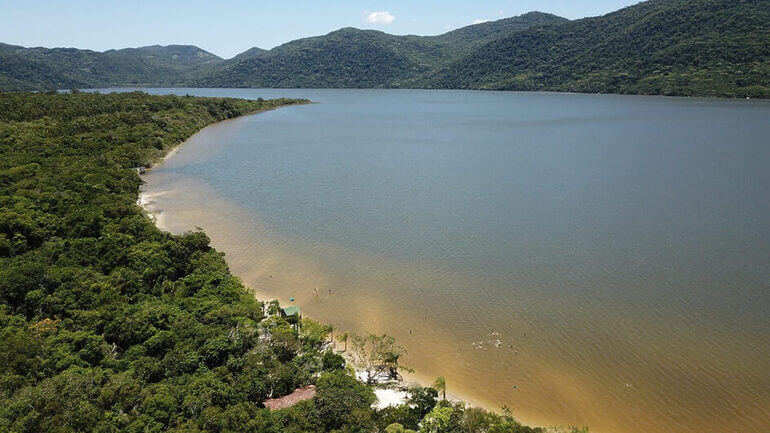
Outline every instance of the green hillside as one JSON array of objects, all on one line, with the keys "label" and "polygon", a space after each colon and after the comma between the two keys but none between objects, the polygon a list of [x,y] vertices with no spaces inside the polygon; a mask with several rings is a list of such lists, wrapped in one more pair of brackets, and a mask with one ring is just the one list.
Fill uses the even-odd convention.
[{"label": "green hillside", "polygon": [[570,91],[577,92],[757,97],[770,97],[770,2],[759,0],[652,0],[604,16],[533,28],[490,42],[472,54],[444,69],[424,85],[445,88]]},{"label": "green hillside", "polygon": [[103,53],[106,55],[116,57],[132,58],[160,68],[167,68],[179,71],[183,71],[204,65],[218,63],[222,61],[220,57],[192,45],[170,45],[166,46],[156,45],[137,48],[128,48],[117,50],[110,50]]},{"label": "green hillside", "polygon": [[70,48],[27,48],[0,43],[0,89],[9,90],[25,90],[98,87],[126,85],[135,86],[155,86],[180,84],[183,74],[193,69],[222,60],[216,56],[193,46],[156,46],[100,52]]},{"label": "green hillside", "polygon": [[565,23],[568,19],[551,14],[535,11],[518,16],[466,26],[437,36],[424,38],[445,45],[449,49],[459,53],[471,50],[501,37],[539,25]]},{"label": "green hillside", "polygon": [[234,87],[316,87],[331,88],[411,87],[423,77],[476,48],[500,36],[541,24],[562,22],[567,20],[550,14],[532,12],[521,16],[469,26],[438,36],[397,36],[378,31],[346,28],[335,31],[323,36],[301,39],[284,44],[269,51],[256,50],[252,55],[240,55],[200,74],[190,82],[197,86]]},{"label": "green hillside", "polygon": [[248,58],[257,56],[265,53],[269,51],[258,47],[253,47],[235,56],[232,60],[236,60],[235,61]]},{"label": "green hillside", "polygon": [[423,43],[417,38],[394,36],[378,31],[343,28],[327,35],[293,41],[252,57],[238,60],[192,81],[197,86],[234,87],[372,87],[397,86],[400,81],[428,71],[443,54],[439,46]]}]

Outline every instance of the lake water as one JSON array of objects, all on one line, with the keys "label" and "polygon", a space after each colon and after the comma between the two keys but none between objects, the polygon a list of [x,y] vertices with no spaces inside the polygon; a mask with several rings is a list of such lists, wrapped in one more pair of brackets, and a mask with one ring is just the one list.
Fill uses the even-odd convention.
[{"label": "lake water", "polygon": [[242,280],[264,297],[295,301],[307,315],[345,330],[390,333],[410,351],[406,361],[422,381],[445,375],[450,393],[493,409],[506,404],[526,423],[587,425],[597,433],[705,432],[770,432],[770,103],[761,101],[466,91],[155,89],[150,92],[243,97],[306,97],[319,104],[291,107],[225,122],[203,130],[147,175],[144,189],[163,226],[177,233],[202,226]]}]

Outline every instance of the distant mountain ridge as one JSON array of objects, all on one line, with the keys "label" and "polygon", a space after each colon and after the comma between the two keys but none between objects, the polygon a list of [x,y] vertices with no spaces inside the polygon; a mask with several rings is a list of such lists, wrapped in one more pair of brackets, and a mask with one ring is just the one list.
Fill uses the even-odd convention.
[{"label": "distant mountain ridge", "polygon": [[603,16],[572,21],[557,25],[534,27],[492,41],[461,60],[445,68],[426,83],[431,87],[510,90],[549,90],[553,91],[721,96],[770,96],[770,0],[654,0],[635,5]]},{"label": "distant mountain ridge", "polygon": [[170,45],[166,46],[156,45],[137,48],[126,48],[118,50],[110,50],[105,52],[106,55],[112,55],[119,56],[123,55],[143,60],[158,66],[174,68],[194,67],[209,63],[216,63],[222,61],[222,58],[192,45]]},{"label": "distant mountain ridge", "polygon": [[527,90],[742,97],[770,97],[770,0],[650,0],[605,15],[571,21],[542,11],[464,27],[437,36],[393,35],[378,31],[344,28],[325,35],[295,40],[269,50],[254,47],[228,60],[193,46],[180,45],[143,47],[99,52],[66,48],[27,48],[0,44],[0,89],[12,90],[79,87],[142,86],[350,88],[441,88],[507,90]]},{"label": "distant mountain ridge", "polygon": [[91,87],[128,85],[132,86],[177,85],[182,84],[184,75],[195,69],[207,64],[221,62],[221,58],[197,47],[185,45],[154,46],[116,50],[101,52],[71,48],[28,48],[0,43],[0,89],[11,90],[34,90],[50,88]]},{"label": "distant mountain ridge", "polygon": [[498,37],[539,25],[566,22],[564,18],[540,12],[531,12],[520,16],[468,26],[438,36],[392,35],[380,31],[345,28],[334,31],[326,35],[300,39],[276,47],[269,51],[258,51],[251,55],[238,55],[234,59],[224,62],[192,79],[192,84],[199,86],[232,87],[413,87],[420,78],[455,60],[488,42]]}]

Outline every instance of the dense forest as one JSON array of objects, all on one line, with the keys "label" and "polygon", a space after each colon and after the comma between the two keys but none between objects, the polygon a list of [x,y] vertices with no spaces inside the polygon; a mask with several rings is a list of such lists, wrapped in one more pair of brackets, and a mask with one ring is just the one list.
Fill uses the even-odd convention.
[{"label": "dense forest", "polygon": [[564,18],[538,12],[532,12],[520,16],[469,26],[437,36],[396,36],[378,31],[344,28],[323,36],[301,39],[287,43],[270,50],[236,58],[201,70],[191,77],[192,84],[198,86],[231,87],[327,88],[420,87],[419,81],[439,68],[459,59],[496,38],[539,25],[566,22]]},{"label": "dense forest", "polygon": [[99,53],[87,50],[28,48],[0,44],[0,89],[15,90],[80,87],[137,86],[353,88],[430,88],[557,91],[694,96],[770,97],[770,2],[763,0],[650,0],[601,16],[571,21],[551,14],[533,12],[510,18],[468,26],[437,36],[397,36],[377,31],[345,28],[324,35],[289,42],[269,50],[252,48],[227,61],[196,47],[178,46],[115,50]]},{"label": "dense forest", "polygon": [[[141,179],[137,168],[144,167],[206,125],[224,119],[304,101],[286,99],[249,101],[232,99],[147,95],[139,92],[107,95],[74,92],[70,93],[0,93],[0,431],[16,433],[125,432],[405,432],[458,432],[537,433],[545,430],[523,426],[506,411],[500,415],[439,399],[437,389],[447,389],[443,379],[433,388],[411,387],[407,404],[375,411],[373,387],[356,379],[340,354],[325,348],[329,328],[306,319],[298,321],[282,317],[277,302],[261,302],[230,273],[222,254],[211,248],[207,236],[199,231],[177,236],[159,230],[136,203]],[[387,336],[353,336],[356,358],[378,370],[397,368],[401,349]],[[282,396],[311,383],[316,386],[316,396],[288,408],[273,411],[263,406],[266,399]]]},{"label": "dense forest", "polygon": [[184,84],[187,74],[211,64],[222,62],[221,58],[197,47],[185,45],[153,46],[115,50],[100,52],[70,48],[28,48],[0,43],[0,90],[12,91],[120,86],[175,86]]},{"label": "dense forest", "polygon": [[525,90],[548,90],[597,93],[770,97],[770,2],[761,0],[657,0],[643,3],[600,17],[578,20],[556,25],[534,27],[491,42],[464,59],[451,65],[428,81],[436,86],[450,88]]}]

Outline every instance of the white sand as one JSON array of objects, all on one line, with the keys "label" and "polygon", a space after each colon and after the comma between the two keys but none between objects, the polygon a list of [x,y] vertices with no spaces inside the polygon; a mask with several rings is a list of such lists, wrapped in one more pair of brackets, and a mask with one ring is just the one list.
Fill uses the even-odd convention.
[{"label": "white sand", "polygon": [[389,389],[378,389],[380,388],[374,390],[377,400],[374,406],[375,408],[380,409],[393,406],[399,406],[405,403],[409,396],[407,392],[399,390]]},{"label": "white sand", "polygon": [[154,200],[154,198],[165,194],[165,192],[153,193],[149,193],[140,189],[137,204],[144,209],[145,212],[158,228],[165,231],[169,231],[165,223],[165,213],[159,208]]}]

